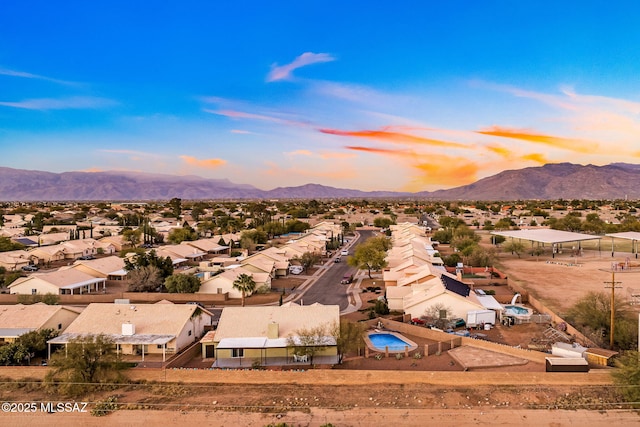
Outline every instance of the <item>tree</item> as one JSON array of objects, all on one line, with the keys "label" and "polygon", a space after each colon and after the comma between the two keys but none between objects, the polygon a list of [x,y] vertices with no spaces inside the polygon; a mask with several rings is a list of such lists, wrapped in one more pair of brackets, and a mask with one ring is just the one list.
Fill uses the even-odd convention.
[{"label": "tree", "polygon": [[174,274],[168,277],[167,277],[164,284],[168,292],[173,293],[194,293],[198,291],[200,287],[201,283],[198,277],[192,275],[184,274]]},{"label": "tree", "polygon": [[252,275],[247,275],[249,274],[242,273],[234,280],[233,284],[233,288],[241,292],[241,296],[242,300],[241,304],[244,308],[245,304],[245,297],[248,293],[250,295],[256,288],[256,284],[254,280]]},{"label": "tree", "polygon": [[157,290],[163,283],[163,278],[158,267],[149,265],[134,269],[127,274],[127,278],[129,282],[128,290],[131,292],[152,292]]},{"label": "tree", "polygon": [[136,246],[140,243],[142,234],[142,230],[138,229],[134,230],[129,228],[122,231],[123,240],[130,244],[133,248],[138,247]]},{"label": "tree", "polygon": [[187,225],[180,228],[175,228],[170,231],[168,235],[168,241],[172,244],[179,244],[184,241],[192,241],[197,240],[198,236],[197,232],[191,227],[187,223]]},{"label": "tree", "polygon": [[[610,333],[611,313],[611,296],[605,292],[588,292],[585,296],[576,302],[567,312],[565,318],[586,336],[600,346],[604,346]],[[628,306],[617,296],[614,303],[614,320],[615,324],[614,341],[614,347],[621,349],[637,348],[637,319],[627,310]]]},{"label": "tree", "polygon": [[63,394],[77,396],[84,394],[98,383],[113,383],[123,379],[121,372],[125,367],[116,354],[114,341],[102,334],[92,336],[87,336],[70,340],[63,349],[56,352],[52,357],[49,364],[53,368],[45,375],[45,383]]},{"label": "tree", "polygon": [[373,241],[376,239],[369,239],[368,241],[357,246],[353,255],[347,259],[348,265],[361,269],[367,269],[370,280],[372,278],[371,273],[372,270],[377,271],[387,266],[387,261],[385,260],[386,252],[380,248],[379,242]]},{"label": "tree", "polygon": [[337,363],[342,363],[344,355],[348,353],[360,350],[364,344],[364,340],[363,340],[365,328],[364,324],[362,323],[351,322],[346,320],[341,320],[338,326],[334,326],[332,335],[333,335],[336,341],[339,359]]},{"label": "tree", "polygon": [[294,335],[287,338],[287,346],[293,348],[293,353],[299,356],[307,356],[309,364],[312,365],[314,356],[324,350],[335,342],[335,338],[331,333],[331,328],[327,325],[320,325],[312,328],[304,328],[294,331]]},{"label": "tree", "polygon": [[129,272],[141,267],[152,266],[157,268],[163,280],[174,272],[172,259],[168,256],[164,258],[158,257],[154,249],[148,253],[142,252],[137,253],[133,258],[125,258],[125,269]]},{"label": "tree", "polygon": [[374,220],[374,226],[385,229],[385,228],[389,228],[390,225],[394,224],[394,222],[391,218],[385,217],[376,217]]},{"label": "tree", "polygon": [[171,208],[173,216],[176,218],[179,218],[182,212],[182,207],[181,202],[183,201],[179,198],[173,198],[168,202],[168,207]]},{"label": "tree", "polygon": [[514,241],[512,240],[508,242],[507,242],[502,245],[503,250],[506,252],[511,252],[512,254],[516,254],[520,259],[520,254],[524,252],[526,248],[525,247],[524,243],[518,241]]},{"label": "tree", "polygon": [[619,386],[622,394],[627,402],[632,403],[634,407],[638,408],[640,400],[640,387],[637,386],[640,384],[640,353],[637,351],[626,351],[616,359],[615,364],[618,369],[612,371],[611,373],[615,384]]},{"label": "tree", "polygon": [[291,259],[297,261],[298,261],[303,268],[305,272],[311,267],[321,261],[321,256],[314,252],[305,252],[300,257],[296,256]]}]

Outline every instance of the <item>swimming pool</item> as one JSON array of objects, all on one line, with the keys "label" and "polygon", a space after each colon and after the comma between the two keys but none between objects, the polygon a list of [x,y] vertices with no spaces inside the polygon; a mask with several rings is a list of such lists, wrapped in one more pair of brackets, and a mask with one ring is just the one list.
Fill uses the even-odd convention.
[{"label": "swimming pool", "polygon": [[505,311],[504,314],[520,318],[529,318],[532,314],[533,311],[529,308],[517,305],[505,305],[504,307]]},{"label": "swimming pool", "polygon": [[389,352],[404,352],[406,347],[410,351],[417,349],[417,344],[403,336],[394,332],[372,332],[368,334],[366,341],[369,348],[376,351],[384,352],[388,349]]}]

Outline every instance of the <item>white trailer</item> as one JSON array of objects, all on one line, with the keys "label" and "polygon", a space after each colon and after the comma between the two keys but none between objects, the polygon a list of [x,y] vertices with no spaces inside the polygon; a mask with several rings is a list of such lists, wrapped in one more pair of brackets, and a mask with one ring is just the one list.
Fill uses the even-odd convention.
[{"label": "white trailer", "polygon": [[496,319],[496,312],[492,310],[476,310],[474,311],[469,311],[467,314],[467,327],[477,327],[478,325],[487,324],[495,325]]}]

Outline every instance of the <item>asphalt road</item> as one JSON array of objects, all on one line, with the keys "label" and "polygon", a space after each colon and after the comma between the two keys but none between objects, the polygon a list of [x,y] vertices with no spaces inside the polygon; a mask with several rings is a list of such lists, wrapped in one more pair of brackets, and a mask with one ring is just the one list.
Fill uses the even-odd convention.
[{"label": "asphalt road", "polygon": [[[341,311],[345,310],[349,305],[349,297],[347,292],[351,285],[340,283],[342,278],[347,274],[356,274],[358,270],[347,265],[347,256],[341,256],[341,262],[335,263],[332,258],[330,263],[326,264],[325,270],[305,291],[299,302],[305,305],[309,305],[317,302],[324,305],[338,305]],[[373,236],[373,231],[366,230],[364,231],[359,231],[360,236],[348,244],[349,256],[353,254],[355,246]]]}]

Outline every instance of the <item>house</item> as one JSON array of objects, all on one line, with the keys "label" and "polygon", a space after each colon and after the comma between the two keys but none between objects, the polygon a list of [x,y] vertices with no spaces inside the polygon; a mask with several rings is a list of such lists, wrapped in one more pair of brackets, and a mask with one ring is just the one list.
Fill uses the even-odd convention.
[{"label": "house", "polygon": [[219,244],[219,241],[212,238],[207,239],[201,239],[193,241],[185,241],[180,244],[185,245],[191,246],[197,249],[202,252],[213,254],[228,253],[229,246]]},{"label": "house", "polygon": [[89,260],[81,260],[75,261],[72,267],[97,278],[104,278],[108,280],[122,280],[126,278],[127,272],[125,269],[125,264],[124,259],[117,256],[110,256]]},{"label": "house", "polygon": [[253,272],[241,266],[233,266],[225,271],[212,277],[205,272],[205,276],[197,293],[218,294],[228,293],[228,298],[242,298],[242,293],[233,287],[234,281],[242,274],[246,274],[252,277],[256,285],[256,290],[263,288],[271,289],[271,276],[267,273],[263,273]]},{"label": "house", "polygon": [[168,257],[172,259],[175,266],[189,261],[201,261],[208,253],[192,246],[179,244],[180,245],[165,245],[160,247],[155,250],[158,256],[159,257],[164,258]]},{"label": "house", "polygon": [[[469,311],[485,310],[485,307],[478,298],[475,292],[471,292],[469,286],[464,283],[459,281],[452,275],[448,273],[443,273],[439,278],[433,279],[419,285],[413,285],[410,292],[402,298],[403,311],[412,318],[418,318],[432,312],[435,308],[440,307],[447,310],[447,316],[450,318],[461,318],[466,319]],[[402,289],[402,287],[396,289]]]},{"label": "house", "polygon": [[26,277],[22,277],[17,279],[7,287],[11,294],[44,294],[67,295],[84,294],[94,292],[103,292],[106,288],[106,278],[97,278],[75,268],[67,266],[52,272],[40,273],[33,273]]},{"label": "house", "polygon": [[[14,271],[19,270],[23,267],[31,264],[32,259],[31,255],[28,251],[22,250],[13,250],[15,251],[0,252],[0,267],[2,267],[9,271]],[[37,259],[33,260],[37,262]]]},{"label": "house", "polygon": [[51,329],[60,333],[64,331],[70,324],[74,320],[78,317],[80,311],[70,307],[55,305],[49,305],[42,303],[35,303],[37,304],[27,305],[20,304],[14,305],[4,305],[0,306],[0,343],[14,342],[19,336],[32,331],[37,331],[45,329]]},{"label": "house", "polygon": [[49,341],[49,355],[53,346],[63,346],[75,339],[102,334],[114,342],[118,355],[137,355],[143,360],[150,355],[165,362],[168,356],[178,353],[199,340],[212,324],[213,314],[196,304],[175,304],[164,300],[154,304],[140,304],[96,303],[89,304],[61,335]]},{"label": "house", "polygon": [[[215,358],[214,367],[227,367],[250,366],[257,364],[261,366],[294,364],[299,363],[334,364],[338,363],[338,352],[335,331],[339,326],[339,306],[315,304],[307,306],[301,306],[294,303],[289,303],[279,306],[224,307],[216,331],[201,341],[204,358]],[[308,347],[318,347],[305,352],[301,347],[303,342],[313,343]],[[317,333],[307,335],[310,330]]]}]

